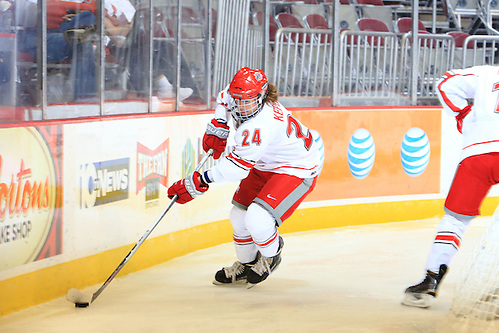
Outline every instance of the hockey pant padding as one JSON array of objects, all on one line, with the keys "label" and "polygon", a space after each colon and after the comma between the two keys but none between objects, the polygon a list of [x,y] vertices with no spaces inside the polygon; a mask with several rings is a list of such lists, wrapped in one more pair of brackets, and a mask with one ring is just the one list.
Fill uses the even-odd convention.
[{"label": "hockey pant padding", "polygon": [[251,235],[255,244],[262,255],[266,257],[272,257],[277,254],[279,243],[279,236],[276,221],[272,215],[268,211],[258,204],[253,202],[253,203],[249,205],[245,218],[245,224],[247,229]]},{"label": "hockey pant padding", "polygon": [[231,210],[229,215],[231,223],[233,227],[233,237],[235,248],[236,253],[238,260],[242,263],[247,263],[251,262],[255,259],[257,255],[258,249],[254,243],[251,235],[247,229],[245,222],[245,218],[247,211],[240,208],[234,205]]},{"label": "hockey pant padding", "polygon": [[459,218],[446,213],[442,219],[438,228],[429,257],[427,262],[426,269],[433,272],[438,272],[440,265],[444,264],[448,266],[455,255],[458,251],[464,234],[471,220],[467,219],[460,220]]}]

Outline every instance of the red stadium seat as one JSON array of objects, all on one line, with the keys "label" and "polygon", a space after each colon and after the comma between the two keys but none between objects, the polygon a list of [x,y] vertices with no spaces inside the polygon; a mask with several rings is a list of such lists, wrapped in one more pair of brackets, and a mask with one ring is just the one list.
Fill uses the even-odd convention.
[{"label": "red stadium seat", "polygon": [[[390,32],[389,28],[384,22],[380,20],[367,18],[357,20],[357,25],[360,31],[365,31],[386,32]],[[368,43],[372,45],[378,45],[378,37],[373,37],[369,36],[367,39]],[[379,45],[382,46],[384,45],[384,38],[379,36]]]},{"label": "red stadium seat", "polygon": [[[448,32],[447,34],[453,37],[455,41],[455,47],[462,48],[464,47],[464,43],[466,39],[466,38],[470,36],[470,34],[463,32]],[[465,46],[468,48],[474,48],[474,41],[472,41]]]},{"label": "red stadium seat", "polygon": [[[396,24],[397,30],[401,33],[406,33],[412,31],[412,18],[401,18],[397,20]],[[426,27],[424,26],[423,22],[422,22],[418,20],[418,31],[420,32],[427,33]]]}]

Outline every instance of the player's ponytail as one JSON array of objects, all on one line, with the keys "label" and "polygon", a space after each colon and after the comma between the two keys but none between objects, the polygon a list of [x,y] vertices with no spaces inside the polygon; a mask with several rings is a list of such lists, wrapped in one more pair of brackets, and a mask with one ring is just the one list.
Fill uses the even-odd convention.
[{"label": "player's ponytail", "polygon": [[277,87],[274,85],[270,83],[268,85],[267,95],[265,99],[264,98],[263,103],[271,104],[278,101],[279,96],[278,94]]}]

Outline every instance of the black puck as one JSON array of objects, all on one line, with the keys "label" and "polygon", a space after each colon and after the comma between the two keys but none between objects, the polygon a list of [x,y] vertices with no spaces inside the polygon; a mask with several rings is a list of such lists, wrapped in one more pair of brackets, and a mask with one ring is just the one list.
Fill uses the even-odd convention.
[{"label": "black puck", "polygon": [[83,303],[75,303],[75,307],[82,308],[88,307],[89,305],[89,303],[85,303],[87,302]]}]

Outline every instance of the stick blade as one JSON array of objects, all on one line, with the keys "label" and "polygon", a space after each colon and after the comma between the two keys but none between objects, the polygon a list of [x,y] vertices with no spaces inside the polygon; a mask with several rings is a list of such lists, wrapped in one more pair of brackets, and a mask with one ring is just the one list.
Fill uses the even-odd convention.
[{"label": "stick blade", "polygon": [[73,304],[78,305],[86,304],[90,304],[92,300],[92,295],[89,295],[85,294],[78,290],[74,288],[73,288],[68,291],[66,298],[69,302],[75,303]]}]

